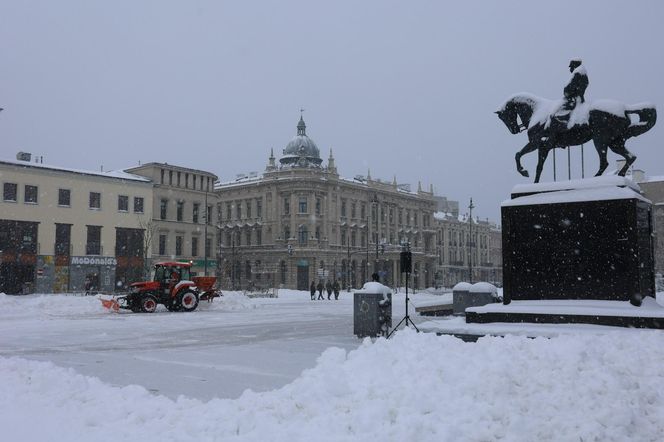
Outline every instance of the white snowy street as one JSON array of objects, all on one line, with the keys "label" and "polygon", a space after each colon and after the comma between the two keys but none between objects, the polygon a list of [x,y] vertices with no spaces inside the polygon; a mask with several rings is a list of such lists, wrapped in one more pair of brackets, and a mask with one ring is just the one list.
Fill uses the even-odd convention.
[{"label": "white snowy street", "polygon": [[[63,367],[70,367],[82,374],[96,377],[115,386],[138,384],[153,392],[175,398],[180,395],[206,400],[213,398],[237,398],[247,387],[258,392],[280,387],[294,380],[304,369],[313,367],[317,358],[326,348],[334,346],[349,350],[357,347],[361,342],[353,334],[352,295],[342,291],[339,300],[310,301],[308,292],[282,291],[280,299],[261,298],[251,299],[232,292],[213,303],[201,302],[194,314],[172,313],[162,307],[154,314],[133,314],[127,310],[116,313],[106,312],[96,298],[53,295],[38,297],[6,297],[0,312],[1,354],[51,362]],[[395,312],[403,311],[403,306],[397,306]]]},{"label": "white snowy street", "polygon": [[[352,295],[342,292],[340,301],[310,301],[307,292],[283,291],[278,299],[250,299],[232,292],[211,304],[203,303],[194,313],[171,313],[161,309],[153,314],[111,313],[103,310],[96,298],[58,295],[0,296],[0,399],[0,424],[5,429],[3,440],[113,441],[318,440],[475,440],[659,440],[664,432],[664,349],[661,331],[608,328],[599,333],[584,333],[573,328],[549,339],[518,336],[486,337],[473,344],[431,333],[397,332],[393,338],[361,341],[352,335]],[[403,294],[394,298],[394,324],[403,314]],[[432,295],[415,294],[412,302],[429,302]]]}]

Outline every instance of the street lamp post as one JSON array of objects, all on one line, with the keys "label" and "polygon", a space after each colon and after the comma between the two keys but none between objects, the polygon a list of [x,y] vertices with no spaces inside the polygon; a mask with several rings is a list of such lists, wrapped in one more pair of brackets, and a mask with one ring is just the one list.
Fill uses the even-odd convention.
[{"label": "street lamp post", "polygon": [[231,236],[232,253],[231,254],[231,265],[232,285],[232,289],[234,292],[235,288],[235,277],[236,269],[235,248],[235,233],[236,232],[232,231]]},{"label": "street lamp post", "polygon": [[472,285],[473,281],[472,266],[472,210],[474,206],[471,197],[469,207],[469,228],[468,251],[468,257],[469,277],[469,281]]},{"label": "street lamp post", "polygon": [[377,194],[375,191],[371,201],[373,209],[375,206],[375,212],[372,211],[374,216],[375,224],[375,230],[374,235],[376,251],[375,259],[377,264],[379,251],[378,248],[378,244],[379,232],[378,234],[379,226],[378,220],[379,214],[379,208],[378,204],[379,202]]},{"label": "street lamp post", "polygon": [[208,250],[207,243],[208,239],[207,234],[207,227],[209,222],[209,218],[208,201],[208,194],[206,186],[205,197],[205,215],[204,238],[204,276],[208,276]]}]

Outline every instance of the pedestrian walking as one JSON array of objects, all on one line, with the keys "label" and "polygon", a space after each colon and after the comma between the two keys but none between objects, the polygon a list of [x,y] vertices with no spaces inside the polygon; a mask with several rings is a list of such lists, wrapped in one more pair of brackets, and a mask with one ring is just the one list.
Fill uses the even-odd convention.
[{"label": "pedestrian walking", "polygon": [[312,280],[311,284],[310,285],[310,290],[311,300],[315,300],[316,287],[315,283],[316,282]]},{"label": "pedestrian walking", "polygon": [[325,286],[327,293],[327,299],[330,300],[331,298],[332,293],[333,289],[332,290],[332,285],[328,279]]},{"label": "pedestrian walking", "polygon": [[340,291],[340,285],[338,281],[336,280],[335,279],[333,286],[333,290],[335,298],[335,300],[338,300],[339,295]]},{"label": "pedestrian walking", "polygon": [[323,280],[319,280],[317,287],[319,293],[318,298],[318,300],[324,300],[324,298],[322,294],[324,287],[322,281]]}]

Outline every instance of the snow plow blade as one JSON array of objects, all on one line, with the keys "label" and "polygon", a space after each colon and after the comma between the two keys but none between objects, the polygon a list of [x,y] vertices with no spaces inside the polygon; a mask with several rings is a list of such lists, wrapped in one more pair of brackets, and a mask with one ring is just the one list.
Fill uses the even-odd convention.
[{"label": "snow plow blade", "polygon": [[101,302],[103,307],[109,310],[115,311],[115,312],[119,311],[120,307],[118,302],[115,298],[107,299],[99,298]]}]

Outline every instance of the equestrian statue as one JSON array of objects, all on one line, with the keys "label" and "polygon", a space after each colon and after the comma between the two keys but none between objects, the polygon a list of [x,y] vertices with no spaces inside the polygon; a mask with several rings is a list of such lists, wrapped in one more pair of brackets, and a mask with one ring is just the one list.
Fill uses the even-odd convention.
[{"label": "equestrian statue", "polygon": [[528,142],[515,156],[517,171],[527,178],[529,173],[521,165],[521,157],[529,152],[538,151],[538,160],[535,179],[535,183],[539,182],[543,166],[550,151],[555,148],[564,148],[583,144],[592,140],[599,156],[600,164],[596,176],[601,175],[608,166],[607,155],[608,148],[625,159],[625,164],[618,173],[622,177],[637,157],[624,146],[627,139],[641,135],[651,129],[656,123],[657,113],[654,105],[645,103],[629,105],[612,100],[601,100],[589,101],[585,100],[585,92],[589,84],[588,76],[581,60],[572,59],[569,66],[572,76],[563,92],[564,99],[550,100],[527,93],[521,93],[511,96],[496,113],[513,135],[526,130],[528,135]]}]

